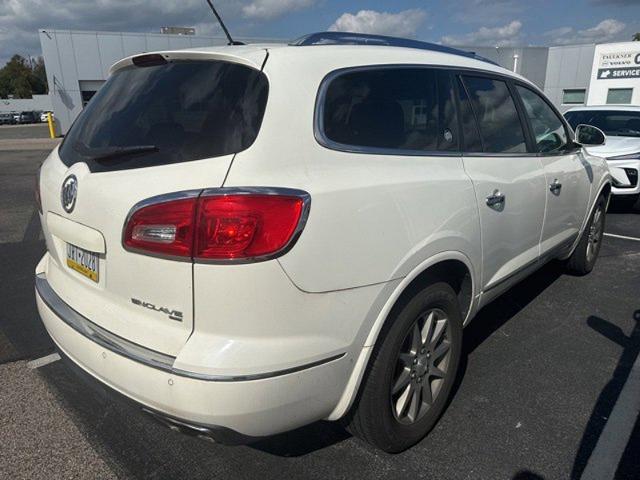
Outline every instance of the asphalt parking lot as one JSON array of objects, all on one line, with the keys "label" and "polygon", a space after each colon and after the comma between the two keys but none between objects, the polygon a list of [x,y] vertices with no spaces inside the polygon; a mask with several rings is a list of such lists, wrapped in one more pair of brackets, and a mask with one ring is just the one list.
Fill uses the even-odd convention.
[{"label": "asphalt parking lot", "polygon": [[[248,446],[226,448],[165,429],[130,406],[112,402],[84,384],[60,360],[38,367],[30,362],[53,353],[53,346],[36,313],[33,289],[33,269],[45,250],[33,202],[33,174],[48,152],[34,149],[4,149],[0,140],[0,301],[3,306],[0,320],[0,478],[158,478],[323,478],[546,479],[611,478],[597,472],[614,472],[617,479],[640,479],[640,424],[638,417],[640,378],[640,208],[632,211],[613,208],[607,216],[607,235],[595,270],[586,277],[565,276],[558,264],[549,264],[482,311],[465,332],[465,357],[452,402],[431,434],[416,447],[394,456],[378,452],[350,436],[335,424],[322,422]],[[0,127],[0,139],[17,138]]]}]

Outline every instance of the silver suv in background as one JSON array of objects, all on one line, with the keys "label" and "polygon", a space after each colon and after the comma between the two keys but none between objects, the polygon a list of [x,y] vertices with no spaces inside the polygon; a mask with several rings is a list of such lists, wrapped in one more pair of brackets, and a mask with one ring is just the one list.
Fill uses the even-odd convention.
[{"label": "silver suv in background", "polygon": [[640,193],[640,183],[638,178],[640,170],[640,106],[608,106],[599,106],[577,107],[565,112],[565,118],[574,129],[581,124],[586,124],[595,126],[602,130],[607,136],[605,145],[588,147],[589,153],[606,158],[609,165],[613,183],[612,194],[622,199],[630,206],[637,204]]}]

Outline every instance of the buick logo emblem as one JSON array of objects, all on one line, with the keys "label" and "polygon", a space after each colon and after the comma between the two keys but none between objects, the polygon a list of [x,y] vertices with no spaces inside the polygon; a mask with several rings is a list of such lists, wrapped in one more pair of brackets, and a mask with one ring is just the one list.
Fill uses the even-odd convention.
[{"label": "buick logo emblem", "polygon": [[61,200],[62,206],[67,213],[71,213],[75,206],[77,196],[78,184],[77,179],[75,175],[69,175],[64,181],[62,185],[61,194]]}]

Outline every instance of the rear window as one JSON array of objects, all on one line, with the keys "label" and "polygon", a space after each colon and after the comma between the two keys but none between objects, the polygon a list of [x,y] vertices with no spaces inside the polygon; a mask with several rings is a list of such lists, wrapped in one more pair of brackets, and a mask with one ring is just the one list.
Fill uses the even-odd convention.
[{"label": "rear window", "polygon": [[178,61],[146,67],[129,66],[115,73],[95,95],[73,125],[60,148],[61,159],[68,166],[78,162],[86,162],[93,172],[137,168],[176,163],[237,153],[248,148],[258,135],[268,97],[268,81],[263,73],[245,66],[221,61]]}]

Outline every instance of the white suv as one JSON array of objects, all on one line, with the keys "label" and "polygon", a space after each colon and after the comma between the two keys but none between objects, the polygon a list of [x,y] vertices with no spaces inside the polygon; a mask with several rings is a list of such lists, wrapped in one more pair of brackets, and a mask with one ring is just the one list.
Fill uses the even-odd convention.
[{"label": "white suv", "polygon": [[635,204],[640,196],[640,183],[638,179],[640,168],[640,106],[615,106],[599,106],[577,107],[566,112],[565,117],[573,128],[580,124],[587,124],[595,126],[602,130],[607,136],[607,143],[603,145],[589,148],[590,153],[606,158],[609,165],[613,183],[612,194],[623,198],[631,205]]},{"label": "white suv", "polygon": [[[233,444],[285,431],[322,419],[345,421],[353,433],[389,452],[399,451],[417,442],[432,428],[445,405],[459,365],[463,328],[483,306],[550,259],[563,259],[572,271],[583,274],[592,270],[600,247],[611,181],[605,161],[585,152],[560,114],[529,81],[472,54],[420,42],[373,36],[325,33],[307,36],[291,45],[231,46],[137,55],[115,63],[110,77],[76,121],[60,147],[52,152],[41,169],[38,195],[48,250],[36,270],[37,305],[44,324],[62,353],[96,379],[137,402],[156,417],[185,431]],[[576,135],[585,144],[605,141],[600,131],[584,125]]]}]

